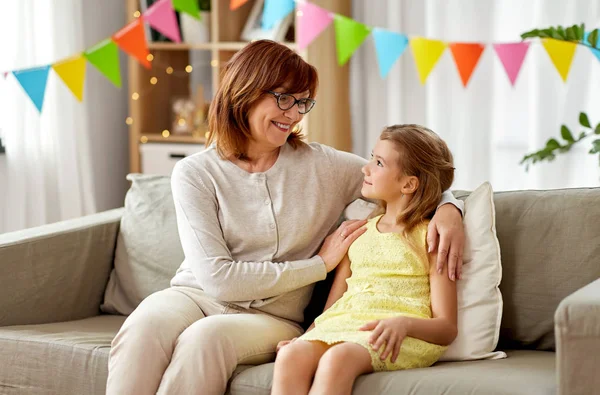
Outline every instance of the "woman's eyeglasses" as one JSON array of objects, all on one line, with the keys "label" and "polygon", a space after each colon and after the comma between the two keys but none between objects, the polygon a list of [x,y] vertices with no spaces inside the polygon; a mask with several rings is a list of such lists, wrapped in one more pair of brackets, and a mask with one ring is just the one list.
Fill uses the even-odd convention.
[{"label": "woman's eyeglasses", "polygon": [[314,99],[306,98],[296,99],[293,95],[284,93],[280,93],[272,91],[267,91],[267,93],[272,94],[276,98],[279,109],[285,111],[291,109],[294,105],[298,104],[298,112],[301,114],[306,114],[313,108],[316,103]]}]

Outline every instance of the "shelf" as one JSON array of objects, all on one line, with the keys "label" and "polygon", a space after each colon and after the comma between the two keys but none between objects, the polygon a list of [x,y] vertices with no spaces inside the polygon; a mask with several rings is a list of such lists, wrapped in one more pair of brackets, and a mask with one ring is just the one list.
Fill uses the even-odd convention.
[{"label": "shelf", "polygon": [[[152,42],[147,44],[150,50],[168,50],[172,51],[191,50],[232,50],[236,51],[241,49],[246,46],[250,42],[214,42],[193,44],[187,43],[159,42]],[[296,49],[296,44],[292,42],[284,42],[283,44],[294,50]]]},{"label": "shelf", "polygon": [[180,135],[171,135],[165,138],[160,134],[148,134],[146,135],[142,135],[141,139],[143,144],[144,137],[147,139],[146,142],[172,143],[200,144],[205,144],[207,140],[203,137],[197,137],[186,135],[178,136]]}]

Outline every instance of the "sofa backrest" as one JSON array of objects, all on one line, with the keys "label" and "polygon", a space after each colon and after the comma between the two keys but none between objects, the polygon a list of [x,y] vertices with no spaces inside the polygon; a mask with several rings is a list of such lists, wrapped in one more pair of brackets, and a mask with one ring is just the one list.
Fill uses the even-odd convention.
[{"label": "sofa backrest", "polygon": [[[494,193],[497,233],[500,244],[503,275],[500,287],[504,302],[499,349],[528,348],[543,350],[555,350],[554,329],[554,313],[561,300],[578,289],[600,277],[600,188],[569,189],[538,191],[521,191],[499,192]],[[468,192],[455,192],[458,198],[468,197]]]},{"label": "sofa backrest", "polygon": [[[500,242],[503,273],[501,285],[504,307],[499,349],[527,348],[554,350],[554,313],[560,301],[573,292],[600,277],[600,187],[560,190],[495,192],[494,197],[496,212],[497,234]],[[121,288],[132,306],[107,312],[127,314],[148,294],[168,286],[170,280],[182,261],[183,253],[179,242],[172,199],[164,198],[170,194],[169,177],[132,175],[133,185],[128,194],[120,228],[129,230],[120,234],[117,244],[118,268],[112,273],[104,306],[110,305],[116,294],[110,283],[117,283]],[[327,297],[329,281],[324,281],[315,288],[313,300],[305,312],[306,319],[311,320],[321,311]],[[455,195],[464,200],[470,192],[456,190]],[[147,229],[149,223],[153,225],[151,230]],[[118,278],[125,271],[128,275]]]}]

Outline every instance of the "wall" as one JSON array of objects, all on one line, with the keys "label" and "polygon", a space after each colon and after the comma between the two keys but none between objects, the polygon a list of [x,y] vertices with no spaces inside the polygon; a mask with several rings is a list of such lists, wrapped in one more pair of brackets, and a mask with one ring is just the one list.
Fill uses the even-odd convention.
[{"label": "wall", "polygon": [[[89,135],[91,159],[94,176],[93,184],[97,211],[103,211],[108,209],[122,206],[125,194],[129,184],[125,178],[128,171],[128,130],[125,120],[128,114],[127,85],[127,56],[121,52],[121,72],[122,86],[119,90],[89,64],[86,79],[86,95],[84,101],[87,107],[88,131]],[[125,25],[126,19],[125,2],[116,0],[102,1],[85,0],[83,8],[84,44],[87,48],[108,37]]]}]

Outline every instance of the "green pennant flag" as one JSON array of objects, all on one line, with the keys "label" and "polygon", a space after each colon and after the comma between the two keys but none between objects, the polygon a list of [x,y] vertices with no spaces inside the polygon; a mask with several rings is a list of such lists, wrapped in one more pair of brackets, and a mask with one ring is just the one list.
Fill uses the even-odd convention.
[{"label": "green pennant flag", "polygon": [[200,12],[197,0],[172,0],[172,4],[175,11],[184,12],[188,14],[197,19],[200,19]]},{"label": "green pennant flag", "polygon": [[335,13],[334,20],[338,64],[341,66],[346,63],[370,33],[371,29],[365,25],[357,22],[352,19],[336,14]]},{"label": "green pennant flag", "polygon": [[116,86],[120,88],[121,86],[121,82],[119,58],[119,53],[117,44],[110,39],[106,39],[90,49],[84,52],[84,55],[89,62],[94,66],[108,79]]}]

